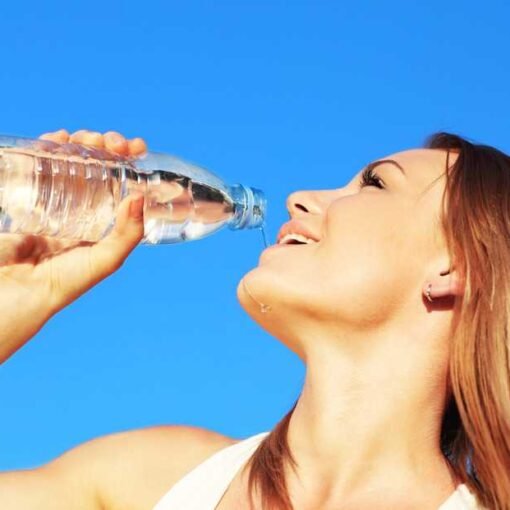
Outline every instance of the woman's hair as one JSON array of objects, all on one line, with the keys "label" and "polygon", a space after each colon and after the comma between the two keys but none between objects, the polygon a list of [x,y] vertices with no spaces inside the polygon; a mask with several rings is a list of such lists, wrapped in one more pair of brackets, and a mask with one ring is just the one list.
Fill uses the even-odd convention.
[{"label": "woman's hair", "polygon": [[[450,340],[451,344],[447,399],[441,424],[440,447],[449,464],[461,482],[465,483],[481,504],[491,510],[510,510],[510,226],[510,157],[492,147],[474,144],[459,136],[447,133],[436,133],[428,139],[425,148],[447,150],[446,183],[442,203],[441,225],[452,261],[465,286],[463,295],[454,300]],[[296,404],[292,408],[261,443],[245,467],[249,472],[248,481],[251,506],[255,493],[265,510],[292,510],[283,467],[297,468],[286,440],[288,425]],[[450,152],[458,154],[457,160],[450,166]]]}]

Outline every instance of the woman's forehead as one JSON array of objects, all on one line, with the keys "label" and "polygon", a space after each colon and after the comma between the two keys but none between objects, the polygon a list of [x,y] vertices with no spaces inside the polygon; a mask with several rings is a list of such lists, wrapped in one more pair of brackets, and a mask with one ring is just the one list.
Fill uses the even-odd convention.
[{"label": "woman's forehead", "polygon": [[[380,159],[386,159],[393,160],[399,164],[404,169],[406,176],[410,179],[427,180],[436,178],[445,173],[447,161],[448,151],[441,149],[422,149],[420,148],[399,152]],[[457,154],[451,152],[449,156],[449,165],[453,164],[457,158]]]}]

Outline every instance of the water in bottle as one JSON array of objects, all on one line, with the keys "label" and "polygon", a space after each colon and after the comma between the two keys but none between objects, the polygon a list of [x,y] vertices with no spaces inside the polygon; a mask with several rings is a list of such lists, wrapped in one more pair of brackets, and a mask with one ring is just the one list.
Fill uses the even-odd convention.
[{"label": "water in bottle", "polygon": [[[107,235],[114,225],[117,208],[122,199],[134,191],[144,193],[144,237],[141,243],[150,244],[174,243],[202,238],[227,225],[232,229],[263,228],[266,211],[266,201],[262,191],[239,184],[228,185],[219,177],[207,170],[170,155],[152,152],[137,158],[122,157],[106,151],[75,144],[59,144],[54,142],[16,137],[0,136],[0,232],[34,234],[95,242]],[[262,229],[265,246],[268,242]]]}]

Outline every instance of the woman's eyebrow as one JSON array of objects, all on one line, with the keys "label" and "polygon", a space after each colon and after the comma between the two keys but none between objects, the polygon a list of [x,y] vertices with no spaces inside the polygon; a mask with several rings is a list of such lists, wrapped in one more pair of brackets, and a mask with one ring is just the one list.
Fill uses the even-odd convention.
[{"label": "woman's eyebrow", "polygon": [[365,169],[368,171],[375,169],[377,166],[388,163],[392,164],[398,168],[402,173],[405,177],[406,175],[404,168],[396,161],[391,159],[386,159],[382,160],[378,160],[368,164]]}]

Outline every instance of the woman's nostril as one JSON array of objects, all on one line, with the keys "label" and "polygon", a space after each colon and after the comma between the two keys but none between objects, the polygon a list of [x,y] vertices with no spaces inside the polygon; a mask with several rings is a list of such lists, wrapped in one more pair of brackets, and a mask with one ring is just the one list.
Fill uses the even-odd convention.
[{"label": "woman's nostril", "polygon": [[286,204],[287,208],[290,215],[294,214],[298,214],[302,212],[309,213],[313,211],[314,207],[312,193],[307,191],[299,191],[293,193],[288,196]]}]

